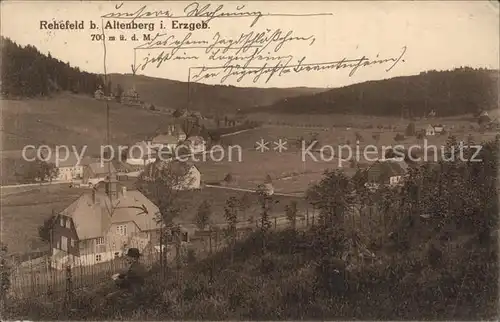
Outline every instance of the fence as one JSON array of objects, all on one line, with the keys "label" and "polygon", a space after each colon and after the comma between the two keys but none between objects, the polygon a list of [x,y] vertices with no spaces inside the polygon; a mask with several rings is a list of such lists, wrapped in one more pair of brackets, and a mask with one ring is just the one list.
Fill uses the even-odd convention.
[{"label": "fence", "polygon": [[[50,297],[59,298],[67,294],[90,288],[94,288],[103,283],[111,283],[111,275],[126,268],[126,262],[121,258],[89,266],[82,266],[59,270],[54,269],[50,267],[50,257],[46,256],[16,266],[11,273],[10,279],[11,285],[8,292],[9,298],[27,298]],[[226,248],[229,244],[224,230],[228,225],[212,225],[209,229],[195,232],[187,243],[183,243],[181,250],[184,263],[189,261],[190,252],[198,259],[203,258]],[[170,241],[165,253],[160,252],[156,247],[149,247],[143,254],[141,261],[146,267],[151,268],[156,264],[163,270],[164,266],[168,266],[173,261],[176,248]],[[377,218],[372,224],[370,220],[361,220],[362,213],[351,221],[347,221],[347,225],[354,225],[368,232],[376,227],[380,228],[381,223],[378,219],[384,217],[379,213],[374,213],[370,210],[371,218]],[[297,215],[296,228],[302,229],[317,225],[318,217],[314,210],[307,209]],[[253,231],[260,229],[261,223],[260,218],[252,221],[237,222],[237,239],[244,238]],[[290,221],[284,216],[270,218],[271,230],[283,230],[290,226]]]}]

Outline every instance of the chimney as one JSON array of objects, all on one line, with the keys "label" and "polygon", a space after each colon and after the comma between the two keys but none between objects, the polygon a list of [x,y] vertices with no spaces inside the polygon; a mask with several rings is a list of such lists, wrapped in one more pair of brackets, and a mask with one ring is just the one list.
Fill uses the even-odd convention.
[{"label": "chimney", "polygon": [[125,197],[126,197],[126,194],[127,190],[126,186],[122,186],[122,196]]}]

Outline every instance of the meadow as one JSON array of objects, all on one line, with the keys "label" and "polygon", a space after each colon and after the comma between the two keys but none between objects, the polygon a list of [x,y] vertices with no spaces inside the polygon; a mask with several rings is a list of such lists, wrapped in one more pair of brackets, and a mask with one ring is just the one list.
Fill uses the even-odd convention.
[{"label": "meadow", "polygon": [[68,185],[45,185],[37,187],[2,188],[0,202],[2,206],[2,242],[8,245],[9,253],[13,254],[30,252],[48,250],[48,244],[40,240],[38,233],[38,227],[54,213],[61,211],[72,203],[85,190],[78,188],[69,188]]},{"label": "meadow", "polygon": [[[68,206],[87,190],[83,188],[70,188],[65,183],[55,185],[45,185],[37,187],[26,187],[2,188],[0,201],[2,205],[2,242],[8,245],[9,253],[13,255],[31,252],[48,251],[48,243],[41,240],[38,234],[38,229],[53,213],[57,214]],[[194,224],[199,205],[205,200],[209,202],[212,210],[211,223],[216,224],[221,224],[225,222],[224,207],[226,200],[231,197],[242,199],[244,194],[247,200],[248,208],[238,212],[238,221],[247,221],[251,218],[258,218],[260,211],[256,194],[238,191],[208,188],[197,191],[180,191],[178,197],[178,203],[181,209],[181,214],[175,221],[179,223]],[[278,202],[273,206],[270,216],[284,216],[284,206],[289,204],[291,200],[298,200],[301,213],[305,209],[306,205],[304,201],[292,197],[278,196],[274,199]]]}]

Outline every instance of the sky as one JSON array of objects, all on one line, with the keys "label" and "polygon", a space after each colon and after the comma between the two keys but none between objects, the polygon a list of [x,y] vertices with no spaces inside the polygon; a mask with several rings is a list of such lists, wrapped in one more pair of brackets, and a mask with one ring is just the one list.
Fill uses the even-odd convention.
[{"label": "sky", "polygon": [[[114,2],[38,1],[34,2],[8,1],[1,4],[1,33],[21,45],[33,45],[41,51],[88,72],[106,73],[132,73],[132,66],[137,67],[136,74],[182,81],[195,80],[210,84],[264,87],[338,87],[360,82],[416,74],[428,70],[446,70],[464,66],[499,69],[499,9],[496,1],[446,1],[384,2],[380,1],[332,2],[325,1],[265,2],[200,2],[197,9],[209,4],[207,11],[222,6],[218,12],[233,13],[238,12],[242,17],[215,18],[207,22],[209,29],[195,30],[172,29],[174,23],[200,23],[206,19],[202,17],[187,17],[197,4],[192,2]],[[201,67],[215,67],[227,63],[227,58],[216,60],[210,58],[216,49],[206,49],[219,39],[219,55],[230,40],[249,39],[260,33],[267,35],[277,35],[277,39],[303,38],[286,41],[280,46],[278,40],[265,46],[258,42],[245,53],[231,48],[223,54],[245,58],[254,50],[261,50],[262,60],[255,59],[249,64],[254,70],[281,62],[292,66],[340,61],[365,57],[370,60],[393,59],[386,62],[358,68],[352,75],[350,68],[294,72],[273,74],[268,80],[269,72],[256,79],[252,74],[244,75],[239,82],[237,75],[230,75],[221,81],[228,70],[218,69],[219,74],[199,80],[195,76],[209,74],[208,70],[201,73]],[[98,40],[107,21],[125,23],[133,19],[102,18],[109,13],[133,13],[146,6],[141,12],[168,12],[173,18],[136,19],[135,23],[155,23],[154,31],[104,29],[106,43]],[[150,34],[153,39],[157,33],[163,34],[156,39],[173,47],[172,40],[181,40],[191,32],[189,39],[196,42],[186,46],[205,48],[178,49],[170,58],[193,58],[163,60],[159,67],[144,59],[171,55],[172,48],[148,49],[143,47],[152,44],[142,39],[143,34]],[[84,30],[50,30],[41,28],[41,21],[67,21],[84,21]],[[256,18],[255,14],[249,17],[245,13],[261,12],[262,16],[252,25]],[[90,30],[90,21],[94,22],[99,30]],[[141,39],[135,41],[131,40],[133,34]],[[121,34],[128,40],[118,41]],[[108,36],[116,36],[116,41],[109,40]],[[162,21],[165,29],[159,29]],[[278,55],[283,60],[275,60]]]}]

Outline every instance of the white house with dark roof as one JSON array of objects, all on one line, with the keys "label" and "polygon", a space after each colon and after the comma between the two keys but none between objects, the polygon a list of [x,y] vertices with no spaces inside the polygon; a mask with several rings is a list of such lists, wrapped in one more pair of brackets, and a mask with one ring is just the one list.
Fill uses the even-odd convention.
[{"label": "white house with dark roof", "polygon": [[88,157],[84,157],[80,160],[78,156],[74,153],[56,155],[54,152],[49,155],[43,155],[44,159],[47,163],[51,163],[56,165],[59,170],[58,176],[53,180],[60,181],[65,181],[70,182],[76,180],[81,180],[83,176],[83,170],[86,165],[92,162],[92,159]]},{"label": "white house with dark roof", "polygon": [[113,178],[100,183],[91,191],[86,192],[57,215],[57,224],[52,231],[52,267],[60,269],[67,265],[78,266],[85,266],[107,261],[120,256],[128,248],[133,247],[138,248],[141,252],[157,238],[159,228],[157,221],[158,207],[140,192],[136,190],[129,191]]}]

